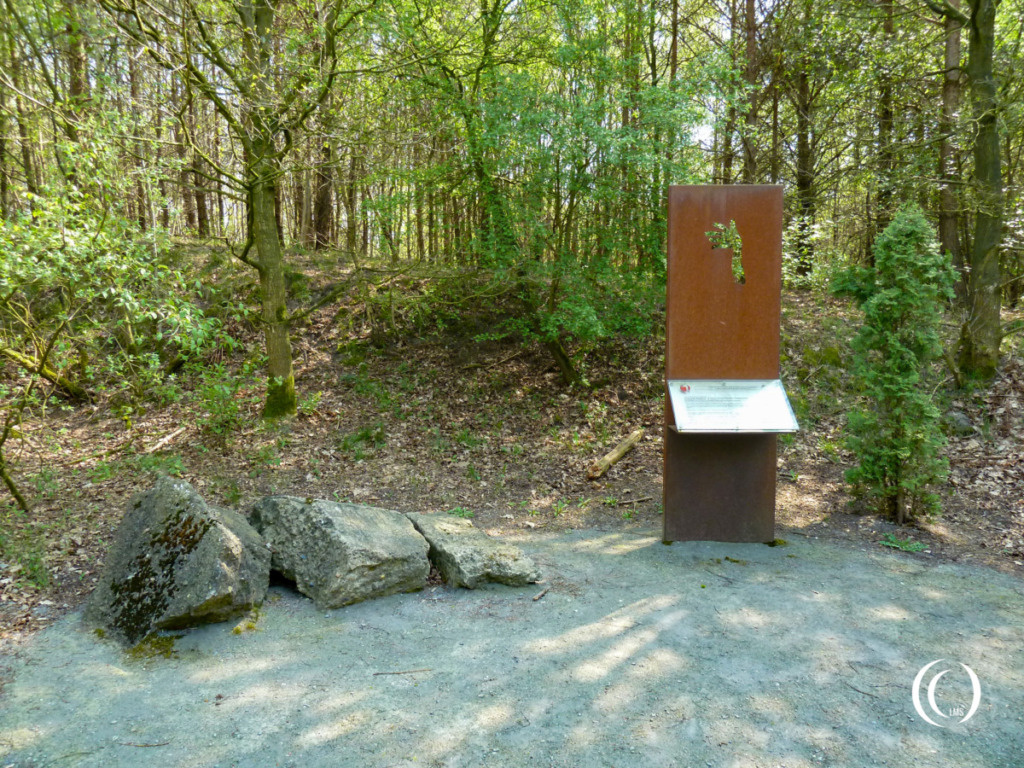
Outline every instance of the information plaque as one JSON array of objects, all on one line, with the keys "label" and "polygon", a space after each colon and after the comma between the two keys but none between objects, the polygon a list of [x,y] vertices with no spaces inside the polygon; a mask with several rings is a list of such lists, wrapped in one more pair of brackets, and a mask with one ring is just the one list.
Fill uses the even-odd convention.
[{"label": "information plaque", "polygon": [[668,391],[677,432],[732,433],[785,433],[798,431],[797,421],[780,380],[668,380]]}]

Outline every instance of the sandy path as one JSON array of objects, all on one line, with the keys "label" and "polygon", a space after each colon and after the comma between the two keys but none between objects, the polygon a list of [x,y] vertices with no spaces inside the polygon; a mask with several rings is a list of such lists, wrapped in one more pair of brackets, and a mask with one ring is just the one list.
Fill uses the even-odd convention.
[{"label": "sandy path", "polygon": [[[1018,768],[1024,764],[1024,581],[983,568],[932,564],[912,556],[801,539],[782,547],[695,543],[663,546],[657,536],[589,530],[520,541],[542,566],[551,591],[535,602],[539,588],[468,591],[437,588],[324,613],[288,589],[275,587],[255,630],[234,635],[230,624],[190,632],[176,642],[176,659],[129,660],[117,647],[80,630],[76,614],[40,634],[12,658],[3,659],[5,685],[0,696],[0,766],[568,766],[864,767],[878,766]],[[960,663],[971,666],[981,683],[980,707],[967,723],[931,712],[926,685],[940,670],[950,670],[934,688],[939,711],[971,707],[972,687]],[[924,723],[911,704],[912,682],[923,665],[944,658],[922,681],[922,706],[942,728]]]}]

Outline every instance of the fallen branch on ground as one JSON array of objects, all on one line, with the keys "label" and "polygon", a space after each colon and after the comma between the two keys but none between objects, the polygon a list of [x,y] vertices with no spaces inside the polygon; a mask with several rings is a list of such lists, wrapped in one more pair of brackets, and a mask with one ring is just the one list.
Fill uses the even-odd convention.
[{"label": "fallen branch on ground", "polygon": [[145,452],[147,455],[152,454],[164,447],[179,435],[186,431],[187,425],[176,430],[163,438]]},{"label": "fallen branch on ground", "polygon": [[603,475],[608,469],[619,461],[630,451],[637,445],[643,436],[644,432],[642,428],[634,431],[624,440],[617,445],[612,451],[602,458],[591,465],[587,473],[587,479],[592,481],[597,479]]},{"label": "fallen branch on ground", "polygon": [[519,356],[523,353],[523,350],[519,350],[511,355],[500,360],[488,364],[480,363],[475,363],[469,364],[463,367],[462,370],[470,370],[479,368],[485,370],[489,370],[513,359]]},{"label": "fallen branch on ground", "polygon": [[653,500],[652,496],[641,497],[641,498],[625,500],[617,502],[617,506],[622,506],[641,503]]},{"label": "fallen branch on ground", "polygon": [[44,363],[27,356],[7,347],[0,347],[0,354],[30,372],[38,375],[49,381],[70,396],[78,400],[92,400],[90,394],[81,386],[55,371]]},{"label": "fallen branch on ground", "polygon": [[115,743],[121,746],[144,748],[148,748],[164,746],[170,744],[170,741],[162,741],[164,742],[146,743],[116,742]]}]

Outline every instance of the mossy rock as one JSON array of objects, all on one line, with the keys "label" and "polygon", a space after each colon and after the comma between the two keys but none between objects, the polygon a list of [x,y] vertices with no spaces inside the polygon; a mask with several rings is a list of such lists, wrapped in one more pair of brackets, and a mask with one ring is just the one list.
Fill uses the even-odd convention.
[{"label": "mossy rock", "polygon": [[190,484],[164,476],[147,492],[134,499],[120,527],[100,582],[90,597],[85,610],[85,622],[131,647],[161,629],[178,629],[237,618],[263,602],[269,582],[270,555],[258,533],[235,511],[208,506]]}]

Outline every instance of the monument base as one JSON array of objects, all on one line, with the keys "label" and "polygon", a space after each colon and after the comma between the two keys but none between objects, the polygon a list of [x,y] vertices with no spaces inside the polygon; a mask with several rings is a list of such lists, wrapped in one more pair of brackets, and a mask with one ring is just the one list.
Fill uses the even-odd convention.
[{"label": "monument base", "polygon": [[769,542],[774,540],[777,435],[768,433],[681,433],[667,426],[665,432],[663,541]]}]

